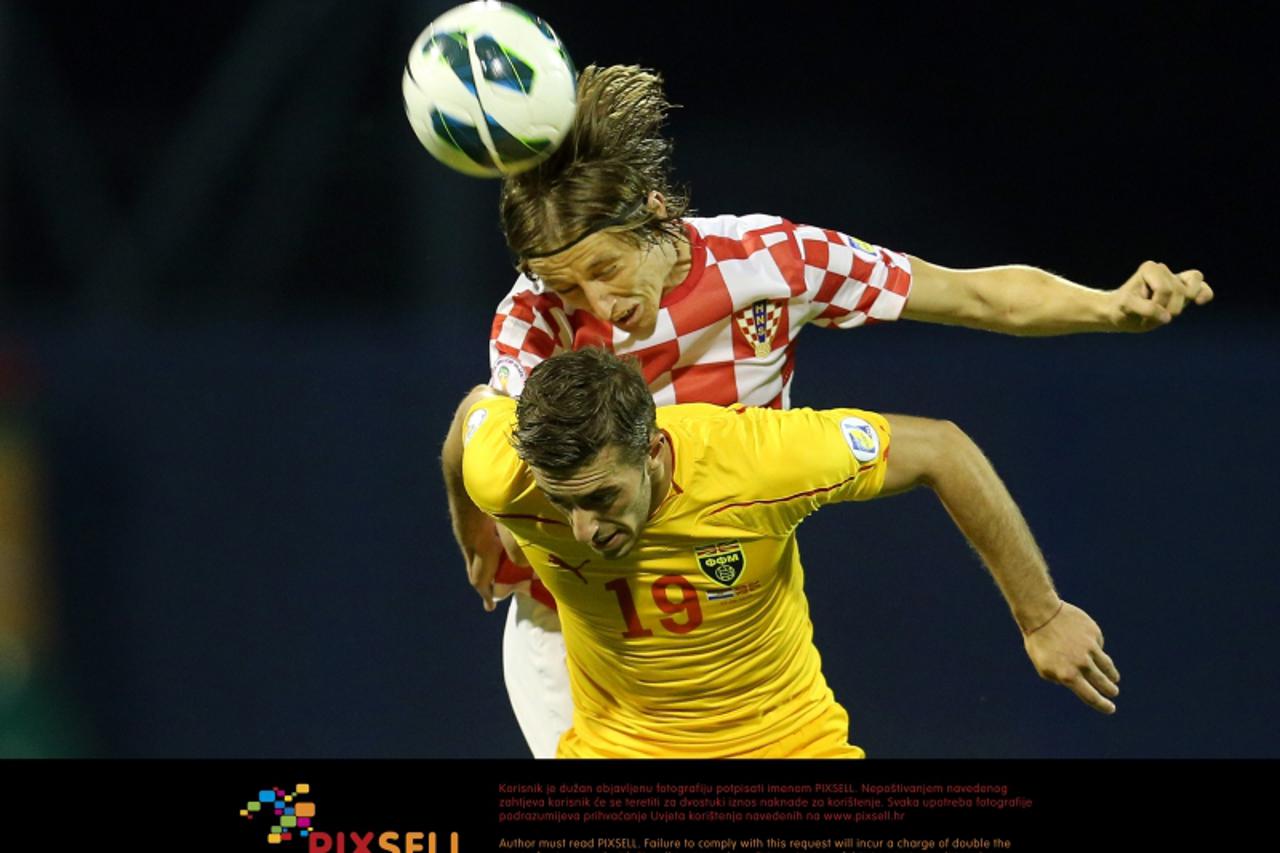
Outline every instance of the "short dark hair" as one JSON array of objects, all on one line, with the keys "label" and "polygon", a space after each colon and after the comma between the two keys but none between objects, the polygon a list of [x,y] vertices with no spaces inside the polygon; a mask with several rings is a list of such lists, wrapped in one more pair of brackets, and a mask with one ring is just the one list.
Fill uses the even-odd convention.
[{"label": "short dark hair", "polygon": [[650,442],[657,429],[655,405],[647,385],[634,359],[623,359],[602,349],[590,347],[577,351],[561,353],[542,362],[532,371],[516,407],[517,427],[512,442],[520,458],[534,468],[554,474],[569,475],[589,463],[608,446],[617,446],[623,464],[640,464],[648,454]]}]

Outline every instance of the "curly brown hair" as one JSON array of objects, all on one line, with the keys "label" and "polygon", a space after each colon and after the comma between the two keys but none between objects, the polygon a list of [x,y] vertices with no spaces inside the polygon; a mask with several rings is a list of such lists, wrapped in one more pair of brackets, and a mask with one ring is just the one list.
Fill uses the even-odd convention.
[{"label": "curly brown hair", "polygon": [[[671,184],[671,143],[660,131],[671,105],[667,102],[659,73],[636,66],[591,66],[582,70],[578,80],[577,113],[568,137],[546,161],[529,171],[508,177],[503,183],[500,201],[500,217],[508,245],[523,265],[524,258],[552,253],[592,232],[606,227],[638,245],[684,236],[678,220],[689,212],[687,189]],[[665,196],[666,216],[659,217],[644,204],[652,190]]]}]

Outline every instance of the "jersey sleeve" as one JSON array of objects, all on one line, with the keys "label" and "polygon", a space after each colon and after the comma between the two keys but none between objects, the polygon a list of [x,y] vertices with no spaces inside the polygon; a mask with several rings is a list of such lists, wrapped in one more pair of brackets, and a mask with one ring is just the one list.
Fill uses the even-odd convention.
[{"label": "jersey sleeve", "polygon": [[471,407],[466,416],[463,443],[463,475],[466,491],[478,508],[490,515],[506,512],[534,486],[531,475],[510,444],[510,437],[515,418],[515,401],[508,397],[497,396],[482,400]]},{"label": "jersey sleeve", "polygon": [[816,325],[850,328],[872,323],[899,319],[909,294],[912,280],[910,262],[906,255],[877,246],[837,231],[798,224],[794,232],[802,262],[805,294],[812,307],[806,321]]},{"label": "jersey sleeve", "polygon": [[513,289],[498,306],[491,329],[489,353],[491,375],[489,384],[496,390],[510,397],[519,397],[529,373],[536,365],[555,354],[571,347],[572,335],[563,305],[555,294],[543,292],[525,276],[521,276]]},{"label": "jersey sleeve", "polygon": [[745,527],[780,534],[788,533],[809,514],[828,503],[874,499],[880,492],[885,480],[891,433],[887,419],[876,413],[857,409],[791,410],[741,409],[739,414],[744,429],[738,432],[738,448],[719,454],[721,471],[711,475],[734,483],[732,494],[708,514]]}]

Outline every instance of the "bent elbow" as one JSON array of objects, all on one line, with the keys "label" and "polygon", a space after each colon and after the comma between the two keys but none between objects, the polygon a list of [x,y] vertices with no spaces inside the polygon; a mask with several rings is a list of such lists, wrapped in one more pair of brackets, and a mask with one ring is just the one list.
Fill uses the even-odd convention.
[{"label": "bent elbow", "polygon": [[951,420],[934,420],[931,424],[931,445],[934,449],[930,462],[923,474],[922,482],[937,492],[939,483],[946,480],[949,474],[968,466],[975,454],[981,456],[980,450],[964,430]]}]

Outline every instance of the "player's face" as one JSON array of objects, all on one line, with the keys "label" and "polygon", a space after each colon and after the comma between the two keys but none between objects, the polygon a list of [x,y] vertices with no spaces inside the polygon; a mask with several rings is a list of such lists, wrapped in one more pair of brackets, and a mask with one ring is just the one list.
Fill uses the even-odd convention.
[{"label": "player's face", "polygon": [[529,262],[529,268],[549,291],[557,294],[570,310],[583,310],[620,328],[628,334],[642,339],[651,336],[656,326],[660,301],[664,293],[679,284],[688,272],[688,251],[685,243],[665,238],[657,244],[646,243],[638,246],[615,233],[605,231],[593,234],[561,253]]},{"label": "player's face", "polygon": [[534,467],[533,472],[536,484],[552,504],[568,518],[575,539],[610,559],[623,557],[634,548],[649,516],[654,499],[652,460],[631,465],[620,462],[617,447],[607,447],[591,462],[565,478],[552,477]]}]

